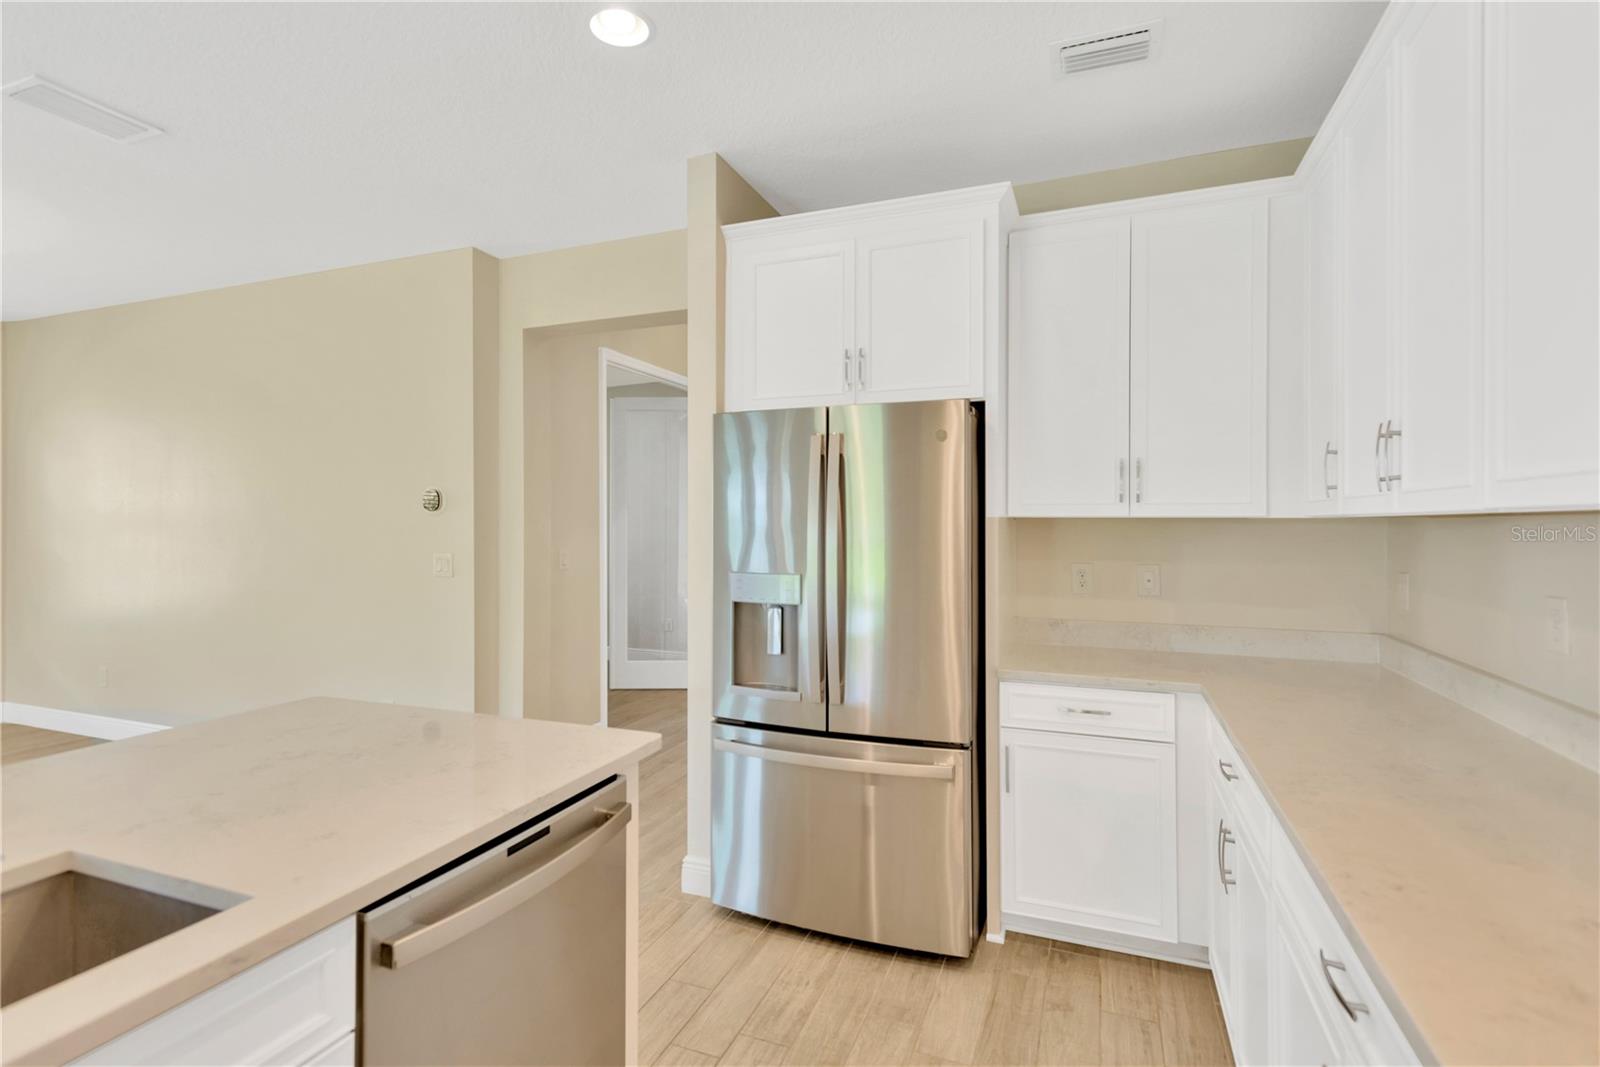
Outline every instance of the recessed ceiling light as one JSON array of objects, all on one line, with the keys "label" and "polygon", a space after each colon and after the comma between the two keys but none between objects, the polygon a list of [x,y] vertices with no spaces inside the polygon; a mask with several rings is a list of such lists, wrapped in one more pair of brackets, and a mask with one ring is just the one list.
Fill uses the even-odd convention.
[{"label": "recessed ceiling light", "polygon": [[121,143],[131,143],[159,135],[162,130],[36,75],[31,75],[0,88],[4,98],[26,104]]},{"label": "recessed ceiling light", "polygon": [[590,20],[590,30],[602,42],[619,47],[631,47],[644,43],[650,35],[650,25],[643,17],[623,8],[607,8],[596,13]]}]

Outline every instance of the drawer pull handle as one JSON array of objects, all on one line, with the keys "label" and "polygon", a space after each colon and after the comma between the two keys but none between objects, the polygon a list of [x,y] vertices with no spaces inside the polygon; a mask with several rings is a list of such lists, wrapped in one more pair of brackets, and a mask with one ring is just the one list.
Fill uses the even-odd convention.
[{"label": "drawer pull handle", "polygon": [[1077,714],[1099,716],[1109,716],[1113,714],[1111,711],[1107,710],[1091,708],[1080,708],[1062,705],[1058,705],[1058,711],[1068,714]]},{"label": "drawer pull handle", "polygon": [[1218,760],[1218,765],[1220,773],[1225,780],[1231,782],[1238,779],[1239,775],[1233,772],[1233,764],[1228,762]]},{"label": "drawer pull handle", "polygon": [[1349,1000],[1339,989],[1333,978],[1333,970],[1347,972],[1346,966],[1341,962],[1330,959],[1319,949],[1319,958],[1326,982],[1337,1001],[1352,1021],[1356,1020],[1358,1014],[1369,1014],[1369,1008],[1362,1002]]},{"label": "drawer pull handle", "polygon": [[1226,895],[1229,887],[1237,884],[1232,872],[1226,865],[1226,846],[1235,842],[1234,836],[1226,830],[1224,821],[1219,820],[1217,840],[1217,853],[1219,880]]}]

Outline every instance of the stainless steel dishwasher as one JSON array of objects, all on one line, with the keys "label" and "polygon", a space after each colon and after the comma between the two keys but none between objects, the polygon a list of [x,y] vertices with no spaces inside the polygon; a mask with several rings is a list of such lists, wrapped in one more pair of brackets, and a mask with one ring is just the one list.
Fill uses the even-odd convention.
[{"label": "stainless steel dishwasher", "polygon": [[623,779],[613,777],[361,912],[358,1039],[359,1061],[364,1064],[622,1064],[624,1056],[626,881],[626,826],[632,817]]}]

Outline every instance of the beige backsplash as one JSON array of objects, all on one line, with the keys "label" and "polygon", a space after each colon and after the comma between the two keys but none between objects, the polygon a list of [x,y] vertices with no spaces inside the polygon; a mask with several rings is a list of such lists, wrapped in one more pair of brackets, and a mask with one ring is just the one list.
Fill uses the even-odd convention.
[{"label": "beige backsplash", "polygon": [[[1003,616],[1011,640],[1038,639],[1041,620],[1390,635],[1589,711],[1600,710],[1600,544],[1556,534],[1557,540],[1518,540],[1516,528],[1590,529],[1598,522],[1596,513],[1297,520],[1220,519],[1008,519],[1009,557],[1002,566]],[[1567,599],[1571,631],[1570,653],[1558,656],[1543,646],[1547,596]],[[1150,562],[1161,566],[1161,596],[1140,598],[1135,591],[1135,567]],[[1072,592],[1072,563],[1092,563],[1094,588],[1082,596]],[[1402,611],[1397,592],[1399,573],[1410,574],[1410,607]],[[1096,632],[1094,627],[1056,626],[1053,632],[1076,639]]]}]

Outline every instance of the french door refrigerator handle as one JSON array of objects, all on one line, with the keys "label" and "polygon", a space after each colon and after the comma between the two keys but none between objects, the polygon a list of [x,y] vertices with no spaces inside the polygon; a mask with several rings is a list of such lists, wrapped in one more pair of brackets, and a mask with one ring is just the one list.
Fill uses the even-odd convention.
[{"label": "french door refrigerator handle", "polygon": [[828,701],[830,705],[842,704],[844,696],[844,605],[845,583],[844,562],[845,516],[843,434],[831,432],[828,436],[825,499],[823,510],[825,518],[824,607],[826,639],[825,655],[827,676]]},{"label": "french door refrigerator handle", "polygon": [[799,667],[803,701],[814,704],[824,701],[826,681],[822,651],[824,638],[825,614],[822,603],[822,565],[821,527],[826,510],[822,495],[823,470],[827,462],[827,445],[825,434],[813,433],[809,444],[806,500],[807,516],[803,605],[809,624],[801,636],[801,651]]},{"label": "french door refrigerator handle", "polygon": [[895,777],[952,780],[955,772],[953,764],[924,764],[874,760],[822,755],[716,738],[712,740],[714,750],[747,757],[808,768],[830,770]]},{"label": "french door refrigerator handle", "polygon": [[599,820],[593,829],[546,862],[514,881],[433,922],[379,945],[379,965],[386,968],[397,969],[439,950],[472,933],[536,896],[589,860],[622,832],[633,817],[632,805],[625,802],[614,808],[596,810]]}]

